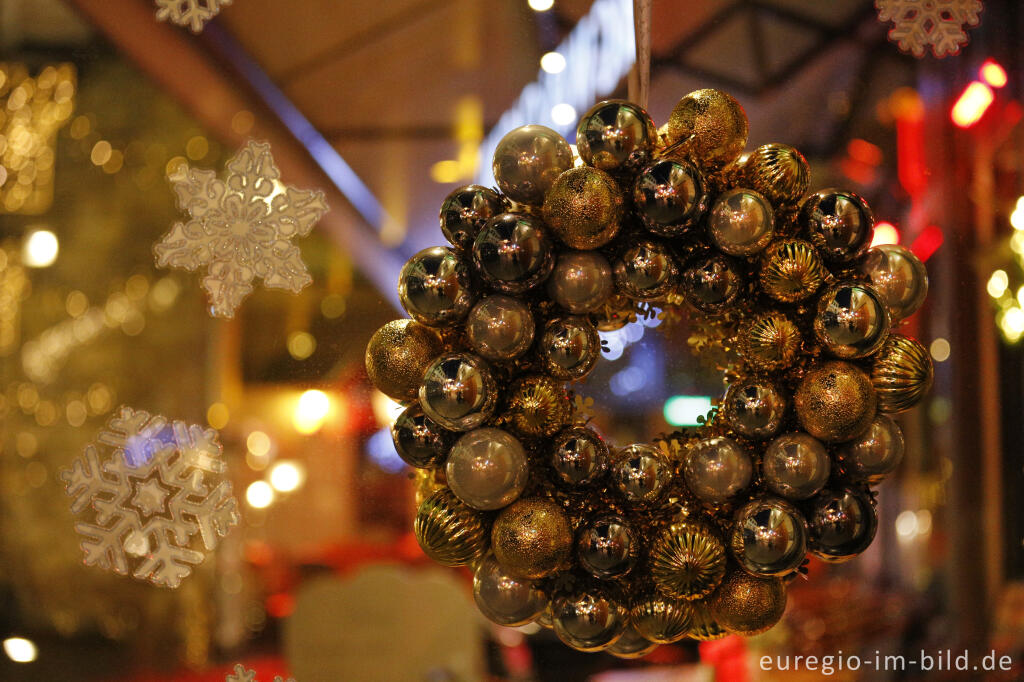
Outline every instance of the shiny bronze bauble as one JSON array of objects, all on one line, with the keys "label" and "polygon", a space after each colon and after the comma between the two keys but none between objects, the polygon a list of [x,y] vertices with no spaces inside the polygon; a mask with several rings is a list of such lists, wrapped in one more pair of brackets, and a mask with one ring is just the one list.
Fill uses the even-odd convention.
[{"label": "shiny bronze bauble", "polygon": [[864,253],[869,247],[873,236],[874,218],[872,211],[862,198],[851,192],[833,189],[825,189],[811,195],[802,203],[799,217],[801,225],[810,240],[818,249],[825,260],[836,263],[850,262]]},{"label": "shiny bronze bauble", "polygon": [[777,312],[759,314],[739,329],[738,351],[743,358],[752,368],[772,371],[789,367],[793,362],[802,342],[801,334],[797,326],[787,316]]},{"label": "shiny bronze bauble", "polygon": [[765,450],[762,460],[762,475],[765,485],[774,493],[790,500],[803,500],[811,497],[821,490],[828,481],[831,470],[831,460],[825,446],[818,440],[805,433],[795,432],[781,435],[773,440]]},{"label": "shiny bronze bauble", "polygon": [[535,332],[535,321],[529,306],[519,299],[501,295],[491,295],[476,303],[468,315],[465,326],[469,341],[474,350],[484,358],[494,361],[506,361],[514,359],[526,353],[533,344]]},{"label": "shiny bronze bauble", "polygon": [[621,517],[614,515],[605,515],[591,521],[586,522],[579,532],[576,541],[576,553],[581,566],[592,575],[601,579],[614,579],[625,575],[633,569],[640,551],[639,540],[633,528]]},{"label": "shiny bronze bauble", "polygon": [[797,239],[780,239],[769,245],[761,256],[761,266],[759,277],[761,287],[768,296],[783,303],[794,303],[812,296],[820,287],[824,281],[825,271],[814,247],[808,242]]},{"label": "shiny bronze bauble", "polygon": [[871,544],[877,529],[877,516],[870,497],[862,491],[851,488],[832,491],[824,491],[812,501],[808,519],[810,534],[810,546],[813,553],[824,561],[835,563],[845,562],[861,553]]},{"label": "shiny bronze bauble", "polygon": [[735,262],[728,257],[718,254],[708,254],[693,258],[685,265],[681,277],[681,290],[687,302],[702,312],[714,314],[723,310],[735,301],[743,285],[743,279]]},{"label": "shiny bronze bauble", "polygon": [[633,444],[614,452],[611,458],[610,471],[612,481],[625,498],[631,503],[638,506],[654,505],[663,495],[673,475],[673,467],[667,455],[659,448],[645,444]]},{"label": "shiny bronze bauble", "polygon": [[795,205],[807,191],[809,184],[809,164],[800,152],[789,145],[773,143],[760,146],[751,153],[743,165],[744,177],[751,187],[776,204]]},{"label": "shiny bronze bauble", "polygon": [[635,659],[644,657],[654,651],[659,645],[648,640],[639,633],[634,626],[630,624],[619,639],[605,650],[609,654],[621,659]]},{"label": "shiny bronze bauble", "polygon": [[527,454],[519,440],[504,430],[491,427],[476,428],[461,436],[451,448],[445,466],[447,482],[452,491],[464,502],[474,509],[488,511],[503,508],[518,498],[527,484],[529,473]]},{"label": "shiny bronze bauble", "polygon": [[470,249],[477,234],[486,221],[503,211],[503,202],[499,194],[492,189],[479,185],[468,185],[452,191],[442,203],[440,211],[440,229],[451,244],[466,250]]},{"label": "shiny bronze bauble", "polygon": [[859,268],[861,273],[865,274],[887,308],[894,324],[910,316],[920,308],[927,296],[928,286],[927,270],[922,262],[907,248],[892,244],[875,246],[868,251]]},{"label": "shiny bronze bauble", "polygon": [[365,367],[371,383],[381,391],[397,401],[407,402],[415,399],[426,368],[444,350],[441,341],[435,330],[408,319],[390,321],[375,332],[368,343],[365,353]]},{"label": "shiny bronze bauble", "polygon": [[500,190],[513,201],[538,206],[543,203],[545,194],[558,177],[574,165],[572,149],[562,136],[552,129],[538,125],[527,125],[512,130],[502,138],[495,149],[492,167],[493,174]]},{"label": "shiny bronze bauble", "polygon": [[467,266],[453,250],[445,247],[432,247],[418,252],[402,268],[399,275],[398,294],[403,308],[418,322],[431,326],[444,326],[453,324],[463,319],[469,311],[476,297],[470,287],[470,274]]},{"label": "shiny bronze bauble", "polygon": [[677,236],[696,225],[706,214],[709,202],[704,180],[697,169],[687,161],[668,159],[663,159],[644,169],[636,178],[633,185],[633,201],[639,215],[647,229],[659,235],[669,237]]},{"label": "shiny bronze bauble", "polygon": [[756,440],[762,440],[772,436],[780,429],[787,410],[787,402],[781,390],[771,382],[761,379],[745,379],[730,385],[721,406],[722,412],[732,429],[745,438]]},{"label": "shiny bronze bauble", "polygon": [[590,250],[604,246],[619,232],[625,202],[622,192],[613,178],[603,171],[593,168],[582,166],[567,171],[558,177],[547,193],[543,205],[543,216],[556,238],[571,248]]},{"label": "shiny bronze bauble", "polygon": [[750,485],[753,474],[753,466],[750,456],[734,439],[727,437],[712,437],[703,439],[689,448],[684,464],[684,475],[688,489],[700,500],[714,504],[724,503],[744,490]]},{"label": "shiny bronze bauble", "polygon": [[795,570],[802,564],[807,552],[807,525],[802,515],[793,505],[779,498],[769,497],[754,500],[741,507],[735,514],[730,544],[732,555],[743,569],[755,575],[764,576],[783,576]]},{"label": "shiny bronze bauble", "polygon": [[478,356],[467,353],[450,353],[439,357],[430,364],[423,375],[423,382],[419,389],[419,402],[425,414],[440,426],[453,431],[467,431],[476,428],[489,418],[495,409],[498,393],[495,381],[488,365]]},{"label": "shiny bronze bauble", "polygon": [[547,606],[548,601],[546,596],[532,580],[524,580],[510,574],[500,565],[492,554],[488,554],[479,564],[474,572],[473,585],[473,594],[477,607],[488,619],[497,624],[508,627],[520,626],[535,620]]},{"label": "shiny bronze bauble", "polygon": [[662,644],[672,643],[680,640],[688,634],[692,623],[692,607],[689,602],[667,598],[655,592],[649,592],[636,599],[630,610],[630,621],[640,634],[648,640]]},{"label": "shiny bronze bauble", "polygon": [[523,436],[530,437],[550,437],[566,426],[571,416],[572,406],[562,383],[546,375],[528,375],[515,381],[508,391],[506,414],[513,429]]},{"label": "shiny bronze bauble", "polygon": [[551,465],[555,473],[562,483],[572,486],[582,486],[592,483],[604,474],[608,465],[609,448],[599,434],[585,426],[579,425],[567,428],[557,435],[552,444]]},{"label": "shiny bronze bauble", "polygon": [[847,362],[832,361],[811,368],[801,381],[794,396],[794,404],[799,422],[804,430],[819,440],[827,442],[842,442],[857,437],[867,429],[875,415],[877,399],[869,377],[859,368]]},{"label": "shiny bronze bauble", "polygon": [[732,569],[726,575],[718,589],[712,594],[707,603],[710,614],[716,623],[730,633],[746,636],[751,636],[765,632],[774,626],[781,618],[785,610],[786,602],[786,589],[781,579],[768,577],[757,577],[738,569]]},{"label": "shiny bronze bauble", "polygon": [[677,268],[675,261],[668,248],[663,244],[652,240],[642,239],[628,246],[613,263],[615,283],[619,291],[632,299],[648,301],[665,296],[675,283]]},{"label": "shiny bronze bauble", "polygon": [[634,172],[650,161],[657,139],[657,132],[654,124],[647,112],[637,105],[623,100],[607,100],[596,104],[581,117],[577,130],[576,140],[579,156],[585,164],[613,174]]},{"label": "shiny bronze bauble", "polygon": [[572,525],[561,507],[549,500],[538,498],[519,499],[501,511],[495,520],[491,534],[491,542],[495,556],[503,568],[513,575],[522,578],[537,579],[550,575],[561,568],[569,560],[573,545]]},{"label": "shiny bronze bauble", "polygon": [[897,468],[903,457],[905,447],[904,438],[901,430],[894,420],[885,414],[879,413],[865,432],[853,440],[843,444],[838,452],[849,476],[856,480],[866,481],[873,484],[878,483]]},{"label": "shiny bronze bauble", "polygon": [[586,316],[568,316],[549,320],[545,325],[538,340],[538,351],[546,372],[555,379],[570,380],[578,380],[584,378],[593,370],[601,352],[600,339],[596,328]]},{"label": "shiny bronze bauble", "polygon": [[425,554],[436,562],[446,566],[460,566],[472,563],[486,552],[488,540],[488,530],[485,517],[464,504],[448,488],[442,488],[434,493],[420,504],[414,523],[414,533]]},{"label": "shiny bronze bauble", "polygon": [[878,396],[878,405],[880,412],[897,413],[909,409],[918,403],[930,390],[933,380],[933,364],[928,352],[923,345],[911,338],[898,334],[891,334],[875,357],[871,372],[871,382]]},{"label": "shiny bronze bauble", "polygon": [[718,586],[724,574],[726,565],[725,550],[722,542],[708,524],[692,521],[680,521],[662,530],[657,536],[650,550],[649,563],[651,574],[658,588],[664,593],[680,599],[695,600],[704,598]]},{"label": "shiny bronze bauble", "polygon": [[774,235],[774,214],[771,204],[760,194],[752,190],[741,188],[736,188],[719,195],[712,208],[707,221],[709,235],[718,249],[729,255],[746,257],[758,253],[768,246]]},{"label": "shiny bronze bauble", "polygon": [[473,261],[480,276],[492,287],[506,294],[521,294],[545,280],[550,273],[554,263],[554,244],[540,220],[526,214],[514,213],[503,213],[487,221],[476,237],[473,246]]},{"label": "shiny bronze bauble", "polygon": [[611,265],[601,253],[594,251],[566,251],[559,255],[555,266],[547,281],[547,290],[550,298],[572,314],[583,314],[595,312],[601,309],[614,292],[614,283]]},{"label": "shiny bronze bauble", "polygon": [[820,297],[814,324],[815,335],[824,348],[834,356],[845,359],[863,358],[876,352],[886,340],[889,330],[889,315],[881,299],[871,286],[854,282],[842,282],[828,288]]},{"label": "shiny bronze bauble", "polygon": [[598,590],[590,589],[554,598],[551,608],[555,634],[566,644],[576,650],[588,652],[599,651],[612,645],[621,637],[628,624],[628,610],[616,600]]},{"label": "shiny bronze bauble", "polygon": [[673,145],[683,143],[696,162],[705,167],[720,168],[735,160],[745,146],[748,132],[748,121],[742,106],[730,95],[715,89],[703,89],[692,92],[679,101],[671,113],[667,126],[668,144]]},{"label": "shiny bronze bauble", "polygon": [[405,409],[396,420],[391,429],[392,438],[397,452],[404,462],[416,468],[431,468],[442,464],[447,456],[452,443],[450,433],[443,429],[426,416],[418,404],[413,404]]}]

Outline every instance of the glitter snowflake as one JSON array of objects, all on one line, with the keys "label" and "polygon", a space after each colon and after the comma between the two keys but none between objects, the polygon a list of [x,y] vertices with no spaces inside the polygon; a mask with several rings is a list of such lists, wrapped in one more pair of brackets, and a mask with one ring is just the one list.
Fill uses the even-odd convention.
[{"label": "glitter snowflake", "polygon": [[70,509],[76,515],[87,513],[74,527],[83,538],[84,563],[126,575],[134,564],[133,577],[175,589],[206,556],[195,548],[197,534],[205,550],[210,552],[239,520],[230,482],[222,478],[225,468],[216,431],[122,407],[92,444],[87,445],[82,456],[60,474],[73,501]]},{"label": "glitter snowflake", "polygon": [[[251,670],[247,670],[241,665],[235,665],[233,673],[228,675],[225,679],[225,682],[256,682],[255,675],[255,671]],[[291,682],[295,682],[294,678],[290,678],[286,681],[280,676],[275,676],[274,682]]]},{"label": "glitter snowflake", "polygon": [[169,20],[177,25],[189,27],[196,34],[201,32],[206,22],[210,20],[218,14],[223,7],[231,4],[232,0],[156,0],[157,8],[157,19],[162,21]]},{"label": "glitter snowflake", "polygon": [[208,271],[202,283],[209,295],[212,315],[231,318],[241,301],[253,290],[253,278],[260,277],[266,287],[286,289],[296,294],[312,281],[298,248],[289,240],[307,235],[328,209],[322,191],[296,189],[282,185],[268,144],[251,141],[228,162],[226,180],[219,180],[214,171],[194,169],[183,163],[168,176],[182,209],[190,214],[192,220],[177,223],[154,247],[158,266],[194,270],[206,266]]},{"label": "glitter snowflake", "polygon": [[959,54],[960,48],[969,41],[964,27],[978,26],[982,4],[981,0],[876,0],[880,21],[892,21],[893,25],[888,34],[890,41],[896,42],[902,51],[911,53],[917,57],[922,57],[929,46],[936,57]]}]

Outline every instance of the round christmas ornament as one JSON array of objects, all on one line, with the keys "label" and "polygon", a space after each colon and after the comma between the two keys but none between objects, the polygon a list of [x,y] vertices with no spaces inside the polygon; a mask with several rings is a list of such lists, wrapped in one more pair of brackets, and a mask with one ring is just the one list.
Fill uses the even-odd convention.
[{"label": "round christmas ornament", "polygon": [[[808,551],[830,562],[851,558],[869,546],[878,523],[870,487],[896,468],[904,451],[903,437],[890,415],[918,403],[931,385],[932,365],[925,347],[893,330],[921,307],[928,281],[921,262],[900,246],[870,248],[874,219],[866,201],[851,192],[832,188],[808,195],[809,166],[797,149],[770,143],[741,156],[748,135],[746,114],[735,99],[716,90],[699,90],[681,99],[659,134],[643,108],[623,100],[598,103],[581,118],[576,137],[579,159],[560,134],[542,126],[524,126],[505,135],[492,161],[497,189],[471,185],[452,192],[441,207],[441,228],[451,247],[430,248],[413,256],[400,275],[400,300],[413,319],[388,324],[367,348],[367,371],[375,386],[408,405],[392,430],[397,450],[418,473],[421,502],[414,528],[425,553],[446,565],[475,565],[474,598],[494,622],[547,624],[572,648],[634,658],[687,634],[697,640],[760,633],[777,623],[786,605],[785,579],[802,569]],[[577,410],[586,404],[571,392],[602,360],[601,333],[657,316],[670,328],[688,318],[689,346],[729,378],[725,398],[698,427],[627,445],[608,445]]]}]

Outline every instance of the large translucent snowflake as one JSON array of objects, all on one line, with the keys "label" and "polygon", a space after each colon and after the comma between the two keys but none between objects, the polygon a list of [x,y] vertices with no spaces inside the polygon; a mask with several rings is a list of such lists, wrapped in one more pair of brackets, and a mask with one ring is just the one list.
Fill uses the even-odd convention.
[{"label": "large translucent snowflake", "polygon": [[216,16],[224,6],[230,5],[233,0],[155,0],[158,8],[156,16],[158,20],[169,20],[177,25],[189,27],[196,34],[201,32],[206,22]]},{"label": "large translucent snowflake", "polygon": [[[241,665],[235,665],[233,673],[228,675],[225,679],[225,682],[256,682],[255,675],[255,671],[251,670],[247,670]],[[279,676],[275,676],[274,682],[295,682],[294,678],[290,678],[286,681]]]},{"label": "large translucent snowflake", "polygon": [[59,474],[72,501],[71,512],[82,516],[74,528],[83,538],[84,563],[125,575],[131,570],[135,578],[174,589],[206,556],[196,548],[198,536],[206,552],[215,549],[219,539],[240,521],[230,482],[222,478],[226,467],[221,457],[222,451],[216,431],[122,407],[73,465]]},{"label": "large translucent snowflake", "polygon": [[958,54],[961,47],[969,41],[964,27],[978,26],[982,4],[981,0],[876,0],[880,21],[892,21],[893,25],[888,34],[889,40],[897,43],[900,49],[921,58],[928,46],[936,57]]},{"label": "large translucent snowflake", "polygon": [[182,268],[191,271],[206,266],[207,274],[203,279],[203,286],[209,294],[212,315],[231,318],[239,304],[253,289],[252,279],[259,276],[267,287],[286,289],[296,294],[312,281],[298,249],[290,240],[308,234],[328,209],[323,192],[316,190],[302,190],[282,185],[268,144],[251,141],[227,163],[227,177],[221,181],[213,171],[192,168],[183,163],[168,177],[177,196],[180,208],[190,213],[191,221],[177,223],[154,247],[157,264],[162,267]]}]

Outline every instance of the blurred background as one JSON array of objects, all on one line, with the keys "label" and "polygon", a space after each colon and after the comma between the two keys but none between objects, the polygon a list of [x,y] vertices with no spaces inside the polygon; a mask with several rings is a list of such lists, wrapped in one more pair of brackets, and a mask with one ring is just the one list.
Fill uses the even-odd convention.
[{"label": "blurred background", "polygon": [[[373,330],[399,316],[395,284],[400,264],[422,247],[443,243],[436,211],[452,188],[488,178],[490,149],[506,130],[529,121],[555,127],[572,140],[576,120],[596,99],[624,96],[635,43],[625,0],[235,0],[198,35],[156,19],[149,0],[0,0],[0,641],[0,679],[15,681],[221,681],[241,662],[262,682],[290,673],[300,680],[818,680],[817,673],[762,672],[759,655],[991,650],[1014,656],[1014,669],[984,679],[1024,680],[1024,353],[1024,108],[1024,7],[1014,0],[988,0],[961,55],[917,58],[898,51],[869,0],[654,0],[650,113],[661,124],[679,97],[702,86],[724,89],[742,101],[750,120],[749,148],[768,142],[792,143],[812,162],[812,187],[843,186],[866,196],[877,216],[876,243],[904,243],[927,264],[930,299],[909,325],[935,360],[936,387],[919,408],[900,416],[909,447],[901,469],[881,486],[879,538],[859,560],[837,567],[812,561],[809,576],[792,587],[784,623],[761,638],[679,643],[637,662],[572,652],[539,626],[500,629],[473,609],[468,573],[438,568],[423,556],[411,532],[414,485],[387,433],[397,406],[367,382],[362,353]],[[219,430],[243,522],[177,591],[166,590],[84,565],[60,474],[122,404]],[[181,217],[165,175],[182,162],[218,170],[248,138],[270,141],[286,185],[323,190],[332,209],[309,237],[296,241],[315,281],[298,296],[258,289],[229,321],[210,318],[198,275],[154,268],[152,245]],[[623,444],[694,423],[722,393],[722,380],[688,352],[685,332],[664,335],[653,320],[606,334],[605,361],[582,388],[611,442]],[[837,671],[838,680],[979,679],[976,673],[881,673]]]}]

